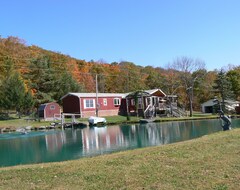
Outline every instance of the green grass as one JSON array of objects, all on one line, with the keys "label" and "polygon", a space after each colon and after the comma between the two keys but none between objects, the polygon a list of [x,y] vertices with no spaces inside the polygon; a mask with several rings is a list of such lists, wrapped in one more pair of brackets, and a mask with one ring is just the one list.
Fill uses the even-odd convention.
[{"label": "green grass", "polygon": [[138,121],[142,118],[138,117],[132,116],[131,115],[130,120],[129,119],[128,121],[126,116],[108,116],[106,117],[105,117],[107,121],[107,122],[111,124],[111,123],[114,124],[124,123],[129,122],[127,123],[136,122],[140,122]]},{"label": "green grass", "polygon": [[[15,128],[26,126],[28,126],[30,125],[35,127],[43,125],[48,125],[52,122],[50,121],[45,121],[41,120],[40,122],[38,121],[32,121],[34,120],[28,121],[24,119],[26,118],[17,119],[19,118],[13,118],[15,119],[4,120],[0,120],[0,128],[10,127]],[[138,117],[131,117],[131,120],[129,121],[126,120],[128,119],[124,116],[108,116],[104,118],[106,118],[108,123],[111,124],[116,124],[128,122],[138,122],[140,118]],[[89,120],[86,118],[79,118],[81,119],[77,119],[77,121],[82,122],[86,122]],[[70,119],[65,119],[65,120],[70,122],[72,120]]]},{"label": "green grass", "polygon": [[[0,129],[3,128],[9,128],[12,130],[16,130],[17,128],[29,126],[35,127],[44,126],[49,126],[51,122],[49,121],[30,121],[25,120],[25,118],[22,118],[20,119],[12,117],[12,119],[6,120],[0,120]],[[104,118],[106,118],[108,126],[109,125],[125,123],[138,123],[140,119],[143,119],[141,117],[137,117],[131,116],[129,121],[126,116],[108,116]],[[209,119],[218,117],[216,115],[202,114],[197,114],[192,117],[183,117],[179,118],[159,117],[156,118],[155,122],[173,121],[177,121],[193,119]],[[88,118],[79,118],[81,119],[76,119],[80,122],[88,123],[87,122]],[[67,119],[65,120],[71,122],[71,119]]]},{"label": "green grass", "polygon": [[13,130],[18,128],[21,127],[31,126],[36,127],[49,125],[51,123],[48,121],[40,121],[42,122],[36,121],[26,121],[26,120],[22,118],[23,119],[16,119],[4,120],[0,121],[0,128],[11,128]]},{"label": "green grass", "polygon": [[32,165],[9,167],[0,169],[0,189],[95,189],[168,189],[175,189],[179,190],[184,189],[210,189],[221,190],[239,189],[240,183],[240,129],[235,129],[230,131],[220,132],[205,136],[201,138],[183,142],[161,146],[140,149],[111,154],[90,158],[85,158],[73,161]]}]

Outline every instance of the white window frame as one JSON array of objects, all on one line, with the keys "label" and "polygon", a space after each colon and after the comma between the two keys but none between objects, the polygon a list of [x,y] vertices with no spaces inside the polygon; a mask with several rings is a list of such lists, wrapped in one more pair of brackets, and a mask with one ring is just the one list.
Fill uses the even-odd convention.
[{"label": "white window frame", "polygon": [[104,98],[103,101],[103,105],[106,106],[107,106],[107,98]]},{"label": "white window frame", "polygon": [[135,100],[133,99],[131,99],[131,105],[134,106],[135,104]]},{"label": "white window frame", "polygon": [[55,110],[55,105],[50,105],[50,110]]},{"label": "white window frame", "polygon": [[114,98],[113,102],[115,106],[119,106],[121,101],[120,98]]},{"label": "white window frame", "polygon": [[[84,108],[87,109],[95,108],[95,99],[84,99]],[[92,101],[92,105],[91,107],[90,105],[91,103],[88,101]]]}]

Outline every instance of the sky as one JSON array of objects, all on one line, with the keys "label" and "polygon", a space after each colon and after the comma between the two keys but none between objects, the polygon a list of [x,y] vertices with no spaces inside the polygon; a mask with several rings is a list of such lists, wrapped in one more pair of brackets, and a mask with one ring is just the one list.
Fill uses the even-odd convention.
[{"label": "sky", "polygon": [[199,59],[205,62],[207,70],[221,69],[229,64],[239,66],[240,62],[240,0],[123,0],[20,0],[2,0],[0,3],[0,35],[3,39],[9,36],[14,36],[24,40],[27,45],[35,45],[45,49],[62,53],[78,59],[86,60],[103,61],[108,63],[126,61],[132,62],[136,65],[158,67],[164,67],[178,58],[185,56],[194,59]]}]

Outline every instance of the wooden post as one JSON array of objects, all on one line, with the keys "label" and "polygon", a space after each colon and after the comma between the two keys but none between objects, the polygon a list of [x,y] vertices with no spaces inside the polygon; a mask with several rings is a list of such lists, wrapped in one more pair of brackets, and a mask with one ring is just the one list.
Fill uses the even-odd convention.
[{"label": "wooden post", "polygon": [[126,96],[126,100],[127,114],[127,120],[130,120],[129,113],[129,109],[128,98]]},{"label": "wooden post", "polygon": [[65,114],[61,113],[61,121],[62,129],[64,129],[64,115]]}]

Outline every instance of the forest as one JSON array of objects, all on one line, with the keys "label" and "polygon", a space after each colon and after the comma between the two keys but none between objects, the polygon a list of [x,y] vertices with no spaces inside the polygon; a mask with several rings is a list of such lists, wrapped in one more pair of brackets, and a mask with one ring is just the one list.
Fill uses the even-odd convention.
[{"label": "forest", "polygon": [[143,67],[131,62],[126,61],[107,63],[102,60],[96,61],[92,60],[90,61],[80,60],[58,52],[50,51],[34,45],[26,45],[26,42],[20,38],[11,36],[6,38],[0,37],[0,112],[5,113],[14,110],[22,115],[34,112],[40,104],[54,101],[61,104],[61,97],[70,92],[95,92],[96,84],[96,74],[98,77],[98,92],[122,93],[159,88],[168,95],[177,95],[179,106],[189,111],[191,105],[193,110],[200,110],[200,104],[212,98],[216,97],[222,100],[230,99],[240,101],[240,66],[233,66],[229,65],[219,70],[209,71],[205,70],[205,63],[201,60],[183,56],[177,58],[166,66],[161,66],[160,62],[158,67],[147,66]]}]

